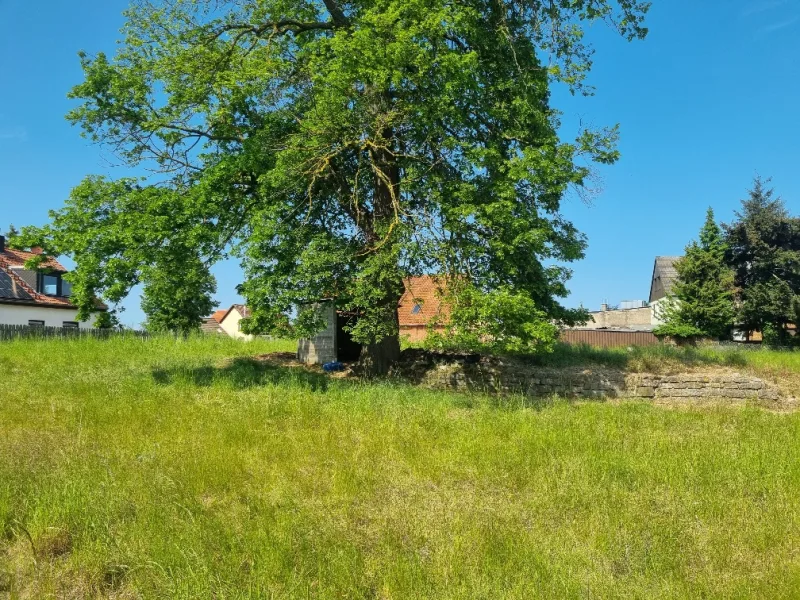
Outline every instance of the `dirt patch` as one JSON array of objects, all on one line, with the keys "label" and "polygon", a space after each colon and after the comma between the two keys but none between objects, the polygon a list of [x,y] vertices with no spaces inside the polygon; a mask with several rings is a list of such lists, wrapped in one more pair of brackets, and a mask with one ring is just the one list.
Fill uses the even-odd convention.
[{"label": "dirt patch", "polygon": [[71,534],[68,530],[61,528],[51,528],[41,535],[35,540],[34,547],[38,560],[56,558],[68,554],[72,549],[73,542]]}]

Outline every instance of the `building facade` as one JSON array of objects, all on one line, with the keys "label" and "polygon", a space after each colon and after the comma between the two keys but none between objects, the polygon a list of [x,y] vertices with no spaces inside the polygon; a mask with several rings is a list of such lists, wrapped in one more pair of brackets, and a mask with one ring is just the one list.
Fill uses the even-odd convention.
[{"label": "building facade", "polygon": [[[55,327],[71,329],[89,329],[94,327],[94,318],[82,322],[77,319],[78,309],[70,302],[71,286],[63,276],[68,272],[59,262],[51,258],[42,264],[38,270],[25,269],[25,262],[42,254],[41,250],[36,248],[29,251],[7,248],[5,238],[0,235],[0,324],[39,327]],[[97,307],[98,312],[107,310],[105,306],[98,302]]]}]

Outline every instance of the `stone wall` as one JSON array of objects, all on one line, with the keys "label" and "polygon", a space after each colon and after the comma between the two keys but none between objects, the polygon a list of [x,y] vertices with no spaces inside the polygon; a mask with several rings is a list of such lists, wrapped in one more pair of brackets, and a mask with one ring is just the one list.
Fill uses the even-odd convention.
[{"label": "stone wall", "polygon": [[776,387],[758,378],[737,374],[704,375],[700,374],[662,375],[639,374],[628,378],[628,395],[637,397],[654,398],[688,399],[693,398],[759,399],[778,400],[780,395]]},{"label": "stone wall", "polygon": [[675,375],[627,374],[620,370],[605,368],[548,368],[510,360],[473,356],[456,357],[444,355],[437,357],[419,353],[416,359],[402,361],[399,374],[429,388],[465,391],[474,391],[496,394],[520,393],[532,397],[599,398],[627,397],[632,398],[699,399],[778,400],[780,395],[776,387],[760,379],[740,374],[695,374],[691,373]]}]

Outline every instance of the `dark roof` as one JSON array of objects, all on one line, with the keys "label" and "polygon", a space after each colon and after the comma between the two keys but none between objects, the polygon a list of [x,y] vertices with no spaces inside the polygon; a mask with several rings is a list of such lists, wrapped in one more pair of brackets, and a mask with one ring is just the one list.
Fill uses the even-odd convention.
[{"label": "dark roof", "polygon": [[655,260],[649,300],[651,302],[658,300],[670,294],[678,275],[675,265],[676,261],[680,259],[680,256],[658,256]]},{"label": "dark roof", "polygon": [[14,277],[5,270],[0,269],[0,298],[10,300],[33,301],[34,297],[26,288],[21,285],[19,278]]}]

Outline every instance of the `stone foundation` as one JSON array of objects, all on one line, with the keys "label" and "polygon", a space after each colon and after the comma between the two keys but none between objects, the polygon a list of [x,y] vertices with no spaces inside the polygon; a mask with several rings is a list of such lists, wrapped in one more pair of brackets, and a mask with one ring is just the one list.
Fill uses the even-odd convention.
[{"label": "stone foundation", "polygon": [[592,368],[565,367],[556,369],[528,364],[520,361],[474,356],[435,355],[421,352],[411,355],[406,350],[399,371],[400,375],[426,387],[462,391],[474,391],[495,394],[510,394],[519,393],[532,397],[599,398],[618,398],[681,399],[780,400],[780,393],[776,387],[758,378],[733,373],[715,374],[697,374],[689,373],[677,375],[627,374],[620,370],[602,367]]}]

